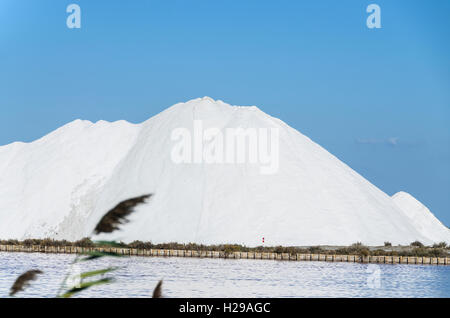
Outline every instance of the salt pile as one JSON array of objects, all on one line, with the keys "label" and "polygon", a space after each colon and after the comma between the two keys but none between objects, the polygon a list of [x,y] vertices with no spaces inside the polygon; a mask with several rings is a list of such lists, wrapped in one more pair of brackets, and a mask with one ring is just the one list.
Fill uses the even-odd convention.
[{"label": "salt pile", "polygon": [[[105,212],[122,200],[146,193],[156,194],[148,204],[140,207],[126,226],[114,238],[128,242],[133,240],[186,243],[191,242],[207,244],[234,243],[250,246],[264,245],[302,246],[307,245],[348,245],[358,241],[370,245],[379,245],[386,241],[396,244],[408,244],[417,240],[427,244],[443,241],[450,242],[450,231],[437,220],[430,211],[409,195],[401,193],[391,198],[323,148],[283,122],[264,113],[256,107],[233,106],[206,97],[174,105],[143,123],[135,125],[124,121],[92,123],[88,121],[76,120],[31,143],[15,143],[0,147],[0,239],[51,238],[74,240],[90,235],[97,222]],[[193,132],[200,121],[204,130],[211,128],[221,131],[231,128],[262,128],[278,132],[276,169],[268,173],[261,173],[268,164],[259,161],[242,163],[176,162],[173,157],[176,144],[172,135],[179,127]]]}]

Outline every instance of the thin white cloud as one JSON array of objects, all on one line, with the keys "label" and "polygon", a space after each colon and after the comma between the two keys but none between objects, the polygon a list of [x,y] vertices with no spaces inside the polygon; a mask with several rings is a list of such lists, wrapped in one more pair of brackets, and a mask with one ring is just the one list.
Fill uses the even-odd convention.
[{"label": "thin white cloud", "polygon": [[360,138],[356,139],[356,143],[361,144],[365,144],[374,145],[378,144],[383,145],[388,145],[395,146],[399,145],[400,141],[399,137],[390,137],[385,139],[369,138]]}]

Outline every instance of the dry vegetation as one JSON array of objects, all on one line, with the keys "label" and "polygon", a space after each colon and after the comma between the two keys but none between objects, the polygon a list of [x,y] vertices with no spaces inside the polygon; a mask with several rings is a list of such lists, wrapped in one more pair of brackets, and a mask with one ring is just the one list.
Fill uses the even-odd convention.
[{"label": "dry vegetation", "polygon": [[[369,247],[364,245],[359,242],[347,247],[327,247],[323,246],[301,247],[288,247],[278,246],[272,247],[260,246],[252,248],[235,244],[206,245],[193,243],[183,244],[174,242],[170,243],[156,244],[149,242],[135,241],[127,244],[122,242],[115,243],[116,247],[143,249],[161,249],[182,250],[205,251],[219,251],[228,254],[235,252],[263,252],[278,253],[301,254],[316,254],[339,255],[380,256],[407,256],[430,257],[450,257],[450,249],[445,242],[437,243],[432,246],[425,246],[419,242],[413,242],[408,246],[397,246],[393,247],[391,243],[386,242],[383,247]],[[105,243],[92,241],[87,237],[75,242],[70,242],[63,240],[41,239],[30,239],[22,241],[12,240],[0,241],[1,245],[19,245],[30,246],[34,245],[47,246],[107,247],[111,246],[110,242]]]}]

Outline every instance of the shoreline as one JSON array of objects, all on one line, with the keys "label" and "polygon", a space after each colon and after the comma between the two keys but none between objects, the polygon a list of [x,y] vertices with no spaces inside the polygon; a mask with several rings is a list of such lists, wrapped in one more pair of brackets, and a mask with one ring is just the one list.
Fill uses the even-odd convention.
[{"label": "shoreline", "polygon": [[92,252],[110,252],[128,256],[158,257],[184,257],[207,258],[240,259],[253,259],[270,260],[293,261],[312,261],[335,262],[390,264],[429,265],[450,266],[450,257],[432,257],[410,256],[373,256],[322,254],[287,253],[265,252],[236,252],[214,251],[182,250],[168,249],[148,249],[113,247],[89,247],[67,246],[52,246],[34,245],[30,246],[18,245],[0,245],[0,252],[13,252],[36,253],[59,254],[80,254]]}]

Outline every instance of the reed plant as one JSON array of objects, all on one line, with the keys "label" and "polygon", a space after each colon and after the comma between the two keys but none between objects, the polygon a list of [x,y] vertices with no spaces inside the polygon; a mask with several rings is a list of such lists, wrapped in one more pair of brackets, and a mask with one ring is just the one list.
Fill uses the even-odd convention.
[{"label": "reed plant", "polygon": [[[56,297],[69,298],[78,294],[94,286],[112,283],[115,278],[109,275],[118,269],[117,267],[109,267],[78,273],[71,277],[71,273],[75,265],[82,267],[83,263],[106,257],[124,257],[114,252],[105,252],[91,251],[93,252],[78,253],[71,263],[70,269],[61,283],[58,291]],[[103,216],[94,229],[93,234],[111,233],[119,229],[121,225],[129,222],[128,218],[134,211],[135,207],[146,202],[153,194],[149,194],[126,200],[121,202]],[[57,241],[50,239],[37,240],[33,239],[28,239],[22,242],[15,240],[10,240],[5,243],[12,245],[22,244],[26,246],[38,245],[51,246],[67,246],[71,245],[79,247],[92,247],[96,244],[88,237],[72,243],[65,241]],[[11,287],[9,296],[13,296],[22,291],[30,285],[31,281],[36,280],[38,275],[44,273],[38,269],[33,269],[27,271],[19,276]],[[155,288],[152,295],[155,299],[162,296],[162,281],[160,281]],[[113,247],[122,245],[114,241],[102,241],[98,243],[99,245]],[[67,283],[70,277],[77,282],[68,288]]]}]

